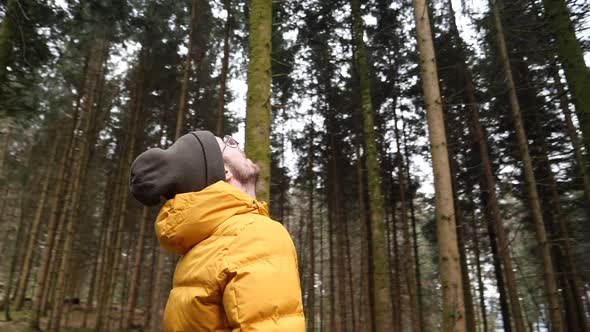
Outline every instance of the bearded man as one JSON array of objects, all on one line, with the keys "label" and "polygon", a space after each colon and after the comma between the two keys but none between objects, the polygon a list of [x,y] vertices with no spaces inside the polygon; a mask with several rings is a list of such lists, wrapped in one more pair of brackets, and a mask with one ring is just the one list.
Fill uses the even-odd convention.
[{"label": "bearded man", "polygon": [[163,197],[167,200],[161,209],[155,223],[156,234],[162,247],[181,256],[174,274],[173,285],[165,310],[163,328],[166,332],[187,331],[304,331],[305,327],[296,254],[290,235],[281,224],[270,219],[266,203],[256,201],[255,188],[260,168],[246,157],[235,140],[227,135],[222,139],[206,131],[195,131],[183,136],[167,149],[150,149],[140,155],[132,165],[130,187],[135,198],[146,205],[157,205]]}]

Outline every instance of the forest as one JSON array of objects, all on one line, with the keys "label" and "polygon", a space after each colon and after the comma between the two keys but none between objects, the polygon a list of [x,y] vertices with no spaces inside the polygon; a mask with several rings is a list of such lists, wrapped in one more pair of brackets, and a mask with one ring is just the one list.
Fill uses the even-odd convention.
[{"label": "forest", "polygon": [[221,137],[231,134],[261,170],[256,198],[269,203],[271,217],[287,229],[296,247],[306,331],[408,331],[541,332],[590,331],[590,3],[583,0],[181,0],[0,0],[0,331],[162,331],[162,318],[178,256],[161,249],[153,229],[159,207],[143,207],[129,192],[130,165],[141,152],[151,148],[165,148],[191,130],[208,130]]}]

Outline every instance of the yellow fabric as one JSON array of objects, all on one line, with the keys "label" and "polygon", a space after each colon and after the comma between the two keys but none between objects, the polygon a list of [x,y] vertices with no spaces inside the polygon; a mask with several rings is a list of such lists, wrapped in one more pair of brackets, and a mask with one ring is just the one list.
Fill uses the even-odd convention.
[{"label": "yellow fabric", "polygon": [[282,225],[270,219],[265,203],[258,202],[225,182],[218,182],[201,191],[177,195],[162,207],[155,224],[156,233],[161,245],[168,250],[182,255],[176,267],[173,283],[164,315],[164,332],[191,331],[305,331],[305,326],[295,248],[289,234]]}]

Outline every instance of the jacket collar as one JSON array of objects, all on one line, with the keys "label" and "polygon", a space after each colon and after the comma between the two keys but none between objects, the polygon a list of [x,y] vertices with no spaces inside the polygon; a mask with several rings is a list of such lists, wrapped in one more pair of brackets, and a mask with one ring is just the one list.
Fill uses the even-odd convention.
[{"label": "jacket collar", "polygon": [[155,231],[161,246],[170,251],[183,255],[196,245],[209,237],[219,225],[234,215],[253,213],[269,217],[267,203],[257,201],[250,196],[223,181],[220,181],[198,192],[193,192],[176,195],[173,199],[168,200],[161,209],[155,223]]}]

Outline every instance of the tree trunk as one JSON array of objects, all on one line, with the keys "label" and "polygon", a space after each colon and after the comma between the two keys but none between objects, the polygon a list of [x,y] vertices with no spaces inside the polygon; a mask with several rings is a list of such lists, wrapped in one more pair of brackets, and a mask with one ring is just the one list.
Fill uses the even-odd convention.
[{"label": "tree trunk", "polygon": [[[330,311],[329,320],[329,331],[336,331],[338,324],[337,325],[336,309],[336,296],[335,273],[335,265],[334,242],[334,222],[334,216],[331,212],[334,208],[330,206],[328,208],[328,235],[329,257],[329,283],[330,287],[329,296],[329,313]],[[332,201],[330,199],[328,204],[331,205]]]},{"label": "tree trunk", "polygon": [[78,221],[81,190],[85,175],[90,153],[90,146],[94,143],[92,135],[92,129],[98,112],[94,109],[100,81],[103,74],[103,65],[108,52],[109,43],[104,38],[97,38],[91,49],[86,78],[84,96],[82,100],[82,114],[79,118],[79,124],[76,131],[80,131],[78,139],[74,138],[72,147],[77,151],[78,157],[73,159],[72,169],[72,174],[73,182],[71,188],[71,201],[64,212],[67,217],[64,245],[56,286],[56,293],[53,300],[52,321],[49,331],[52,332],[59,330],[63,306],[63,301],[66,291],[66,275],[69,271],[69,267],[74,241],[74,235]]},{"label": "tree trunk", "polygon": [[20,11],[18,7],[18,0],[7,0],[5,10],[5,15],[0,25],[0,98],[3,98],[3,89],[7,79],[7,68],[11,62],[12,59],[13,41],[14,36],[18,28],[18,17],[17,13]]},{"label": "tree trunk", "polygon": [[149,221],[149,208],[144,206],[143,210],[139,233],[135,251],[135,258],[132,270],[131,275],[127,305],[127,310],[124,324],[123,325],[125,329],[129,329],[133,328],[135,308],[137,304],[137,294],[139,286],[139,282],[141,273],[141,268],[143,259],[143,255],[145,232],[146,226]]},{"label": "tree trunk", "polygon": [[309,142],[309,146],[308,167],[310,174],[308,181],[308,206],[307,213],[309,232],[308,244],[309,252],[309,275],[307,295],[308,298],[307,303],[307,331],[313,332],[315,324],[315,262],[314,233],[315,235],[314,226],[314,193],[315,187],[313,167],[314,167],[314,157],[315,151],[313,123],[311,123],[310,126],[311,132]]},{"label": "tree trunk", "polygon": [[[418,244],[418,240],[413,196],[411,189],[408,196],[408,199],[412,230],[413,248],[415,269],[417,294],[417,301],[419,312],[420,325],[423,329],[427,329],[424,317],[424,306],[423,302],[421,278],[419,257]],[[405,130],[405,123],[402,124],[402,134],[404,150],[404,157],[406,176],[409,186],[411,186],[411,178],[409,170],[410,166],[409,153],[407,146]],[[396,131],[397,127],[395,127]]]},{"label": "tree trunk", "polygon": [[[23,191],[22,187],[18,195],[18,204],[21,208],[13,207],[12,211],[19,209],[19,223],[14,243],[13,254],[11,260],[10,269],[8,279],[6,283],[4,295],[4,303],[5,321],[11,321],[12,319],[10,315],[10,294],[14,278],[14,276],[17,264],[19,250],[20,246],[18,241],[24,231],[25,219],[23,215],[24,206],[23,201]],[[13,213],[13,217],[17,217]]]},{"label": "tree trunk", "polygon": [[352,325],[349,326],[354,330],[357,325],[358,320],[356,312],[356,308],[354,292],[354,284],[353,280],[354,278],[351,251],[351,247],[350,234],[348,229],[348,225],[347,218],[345,218],[345,222],[343,223],[344,239],[345,243],[342,245],[344,246],[343,251],[345,250],[347,259],[346,261],[347,265],[349,280],[349,297],[348,301],[351,312],[352,320]]},{"label": "tree trunk", "polygon": [[[82,329],[87,327],[88,314],[93,310],[94,304],[94,294],[96,291],[99,280],[100,279],[96,277],[100,275],[99,271],[100,267],[101,259],[104,255],[103,256],[103,252],[106,246],[106,241],[107,223],[108,219],[104,217],[105,210],[103,208],[103,221],[100,226],[99,245],[97,254],[94,261],[88,293],[86,303],[86,307],[84,311],[84,315],[82,325]],[[110,190],[112,181],[108,180],[109,185],[107,190]],[[111,197],[108,194],[104,197]]]},{"label": "tree trunk", "polygon": [[[40,196],[32,225],[29,231],[30,235],[26,248],[24,260],[21,269],[17,291],[15,299],[15,306],[16,310],[22,310],[24,302],[26,290],[28,285],[29,276],[35,250],[35,245],[37,241],[37,236],[40,226],[41,228],[42,215],[45,205],[47,194],[51,180],[51,176],[54,163],[58,161],[51,160],[47,168],[44,178]],[[62,143],[58,137],[54,137],[54,141],[50,155],[55,159],[58,143]]]},{"label": "tree trunk", "polygon": [[192,0],[192,4],[190,24],[189,37],[188,49],[186,58],[181,91],[180,108],[177,117],[175,137],[178,138],[181,136],[184,131],[184,118],[188,111],[188,89],[190,77],[191,70],[191,66],[193,51],[193,43],[194,33],[196,22],[196,17],[198,9],[198,0]]},{"label": "tree trunk", "polygon": [[487,309],[485,303],[485,287],[483,281],[480,254],[480,246],[479,239],[475,217],[475,209],[473,219],[471,222],[472,233],[472,237],[474,242],[474,249],[476,269],[477,273],[478,287],[480,310],[482,316],[483,332],[488,332]]},{"label": "tree trunk", "polygon": [[370,81],[363,37],[363,28],[360,5],[360,0],[351,0],[353,23],[353,37],[356,51],[353,55],[358,69],[360,86],[361,106],[363,117],[363,130],[366,155],[367,187],[369,194],[369,209],[371,228],[372,266],[372,290],[374,302],[372,313],[376,331],[390,331],[392,328],[390,292],[390,284],[388,274],[389,268],[387,262],[387,249],[385,243],[385,229],[381,188],[381,181],[377,156],[376,140],[371,99]]},{"label": "tree trunk", "polygon": [[393,193],[390,199],[390,203],[392,208],[391,219],[386,223],[387,239],[388,265],[391,266],[389,273],[390,277],[390,294],[392,306],[392,325],[394,331],[403,331],[404,329],[402,299],[402,285],[400,276],[401,272],[400,259],[399,249],[397,224],[395,216],[395,209],[396,203],[393,199]]},{"label": "tree trunk", "polygon": [[455,203],[457,241],[461,267],[461,274],[463,282],[463,295],[466,317],[466,325],[469,331],[475,331],[476,327],[474,310],[473,299],[471,292],[471,285],[469,277],[469,273],[467,264],[467,260],[465,240],[465,224],[463,220],[463,213],[459,206],[457,190],[458,186],[456,182],[456,176],[454,163],[451,158],[453,154],[449,152],[449,160],[451,160],[451,172],[453,180],[453,195]]},{"label": "tree trunk", "polygon": [[[123,238],[123,243],[128,243],[127,248],[122,248],[122,252],[126,251],[127,253],[124,257],[122,262],[123,266],[120,272],[121,286],[121,299],[119,303],[119,312],[120,314],[118,322],[118,330],[123,330],[123,324],[126,317],[126,311],[127,307],[126,304],[129,299],[127,289],[128,281],[128,275],[129,263],[131,255],[131,250],[132,244],[128,231]],[[139,239],[136,241],[139,242]]]},{"label": "tree trunk", "polygon": [[467,65],[467,56],[465,50],[465,46],[459,34],[455,21],[454,12],[451,1],[448,2],[451,15],[451,30],[455,38],[460,60],[458,63],[459,68],[465,82],[464,98],[469,112],[469,130],[472,142],[479,153],[478,157],[481,175],[480,178],[480,188],[486,188],[487,202],[485,207],[489,212],[485,214],[493,219],[491,221],[495,225],[499,251],[499,257],[504,267],[504,272],[512,316],[515,328],[517,332],[525,332],[525,326],[522,314],[514,272],[512,265],[512,260],[507,241],[506,234],[498,203],[495,186],[495,179],[492,168],[492,164],[489,155],[488,144],[486,135],[481,125],[477,107],[478,103],[475,94],[475,87],[471,72]]},{"label": "tree trunk", "polygon": [[[584,51],[581,44],[576,37],[573,23],[565,0],[544,0],[545,13],[552,30],[560,60],[561,60],[565,74],[579,120],[580,126],[583,136],[583,141],[587,151],[590,151],[590,70],[586,65],[584,58]],[[589,154],[586,158],[590,158]]]},{"label": "tree trunk", "polygon": [[[370,236],[366,215],[364,179],[362,166],[363,164],[360,149],[360,135],[357,135],[355,142],[355,154],[357,161],[357,191],[359,210],[359,216],[361,243],[361,257],[371,257],[369,241]],[[364,328],[369,332],[376,331],[374,319],[371,317],[373,303],[370,283],[371,273],[370,265],[366,264],[366,260],[361,260],[360,273],[360,311],[359,326],[356,327],[357,332]]]},{"label": "tree trunk", "polygon": [[66,148],[60,160],[58,175],[56,181],[57,185],[54,191],[51,204],[51,209],[49,215],[49,219],[46,233],[47,241],[44,248],[40,262],[40,266],[37,274],[36,287],[37,291],[33,299],[32,308],[32,316],[30,325],[35,331],[40,329],[39,321],[42,314],[46,296],[48,289],[48,277],[50,274],[50,267],[55,265],[50,263],[54,261],[51,258],[58,232],[56,228],[59,219],[60,207],[63,195],[67,196],[67,190],[69,187],[69,178],[65,176],[71,160],[73,151],[71,147],[73,140],[74,126],[79,116],[78,108],[76,108],[71,129],[67,136]]},{"label": "tree trunk", "polygon": [[145,300],[146,298],[145,317],[144,323],[142,328],[147,331],[151,331],[153,326],[152,315],[154,306],[152,300],[154,297],[154,287],[151,286],[155,284],[154,281],[154,271],[156,267],[157,251],[161,250],[158,245],[158,241],[154,233],[151,237],[152,238],[151,259],[149,263],[149,276],[146,289]]},{"label": "tree trunk", "polygon": [[427,8],[425,0],[414,0],[414,14],[416,22],[417,38],[420,60],[421,74],[428,120],[429,136],[432,153],[432,160],[434,175],[436,216],[437,234],[439,246],[440,264],[440,274],[443,293],[443,306],[442,331],[466,331],[465,312],[463,301],[461,271],[456,234],[455,216],[450,169],[447,148],[445,129],[435,55]]},{"label": "tree trunk", "polygon": [[[534,121],[537,125],[537,136],[536,144],[540,149],[540,153],[539,178],[545,179],[546,183],[542,186],[541,193],[545,192],[545,198],[546,206],[550,206],[550,210],[546,210],[547,216],[546,223],[553,247],[556,271],[559,275],[565,312],[567,319],[564,323],[564,329],[570,331],[580,331],[587,332],[589,327],[582,301],[582,289],[578,283],[578,271],[572,259],[570,237],[564,214],[561,207],[561,203],[556,180],[552,170],[550,161],[548,155],[548,150],[544,135],[538,121]],[[553,224],[557,221],[557,225]]]},{"label": "tree trunk", "polygon": [[[125,138],[123,157],[120,165],[118,185],[121,190],[120,204],[116,209],[118,208],[114,237],[112,240],[113,248],[107,260],[106,282],[106,286],[103,290],[106,297],[97,318],[96,331],[102,331],[104,327],[108,329],[109,314],[118,275],[121,253],[121,245],[124,227],[127,213],[128,195],[126,188],[128,179],[126,170],[128,170],[135,156],[135,148],[139,121],[143,106],[144,80],[143,73],[141,73],[137,81],[129,115],[128,122],[131,126]],[[144,71],[141,67],[139,71]]]},{"label": "tree trunk", "polygon": [[523,171],[526,183],[531,217],[533,221],[536,233],[537,241],[541,250],[543,261],[543,270],[546,292],[551,320],[552,332],[563,332],[561,312],[553,266],[551,256],[538,195],[536,180],[533,171],[532,163],[529,152],[527,140],[522,121],[520,106],[516,93],[516,87],[514,82],[507,49],[505,42],[499,9],[496,0],[490,0],[490,5],[492,9],[493,13],[500,56],[502,62],[508,90],[510,104],[520,153],[523,166]]},{"label": "tree trunk", "polygon": [[394,112],[394,131],[396,143],[398,166],[398,174],[399,190],[401,214],[402,228],[402,232],[404,239],[404,248],[406,281],[410,303],[410,308],[412,327],[412,331],[417,332],[422,331],[420,315],[421,308],[417,296],[416,275],[414,269],[416,265],[414,261],[415,254],[412,250],[412,240],[409,228],[406,193],[407,184],[406,179],[407,170],[401,150],[400,136],[397,126],[397,112],[394,105],[393,114]]},{"label": "tree trunk", "polygon": [[[163,287],[156,286],[152,291],[151,303],[152,307],[151,318],[151,323],[149,327],[148,331],[155,332],[160,332],[162,327],[161,320],[161,313],[163,306]],[[156,252],[156,274],[155,278],[153,285],[161,285],[164,281],[164,276],[162,271],[164,271],[165,265],[166,252],[163,248],[159,248]]]},{"label": "tree trunk", "polygon": [[[230,0],[224,0],[224,6],[227,12],[226,20],[224,30],[224,43],[222,65],[220,76],[220,86],[218,100],[218,104],[216,124],[216,128],[215,132],[218,137],[223,137],[224,129],[223,123],[224,117],[226,85],[227,76],[229,71],[229,56],[230,44],[231,22],[232,19],[231,14],[231,4]],[[280,220],[283,221],[282,217]]]},{"label": "tree trunk", "polygon": [[[325,263],[324,258],[324,235],[323,237],[324,231],[323,226],[324,224],[323,217],[320,220],[320,229],[319,233],[320,237],[320,269],[319,273],[320,277],[320,287],[319,291],[322,296],[319,297],[319,308],[320,332],[324,331],[325,322],[324,317],[324,300],[325,296],[323,296],[324,292],[324,267]],[[320,209],[320,216],[323,216],[322,212]]]},{"label": "tree trunk", "polygon": [[590,177],[586,170],[586,165],[581,146],[578,137],[577,131],[573,121],[566,93],[561,82],[561,79],[555,66],[552,67],[552,72],[559,99],[560,106],[564,114],[566,120],[568,135],[574,149],[577,170],[579,179],[583,185],[584,196],[587,209],[587,213],[590,220]]},{"label": "tree trunk", "polygon": [[272,0],[252,0],[250,10],[249,62],[247,79],[248,83],[245,135],[246,139],[245,154],[261,168],[256,190],[257,199],[269,202],[270,196],[270,137],[271,115],[271,44],[272,22]]}]

